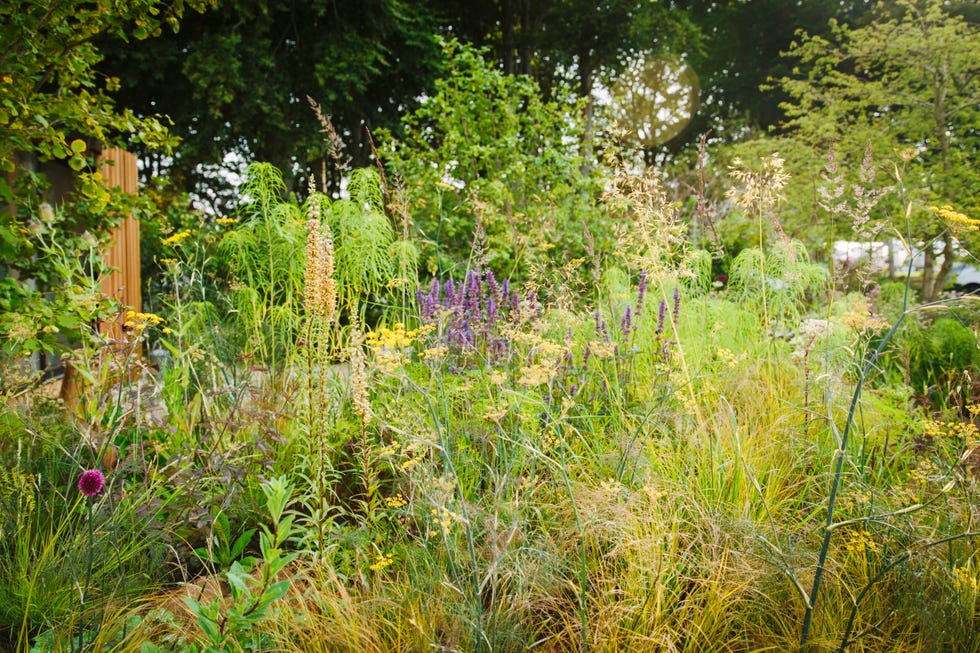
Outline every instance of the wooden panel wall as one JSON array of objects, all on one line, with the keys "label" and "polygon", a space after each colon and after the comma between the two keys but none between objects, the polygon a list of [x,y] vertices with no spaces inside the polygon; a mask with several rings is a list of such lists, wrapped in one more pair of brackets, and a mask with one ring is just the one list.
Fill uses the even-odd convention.
[{"label": "wooden panel wall", "polygon": [[[112,236],[112,242],[105,254],[107,265],[114,269],[101,282],[102,291],[107,295],[119,300],[125,309],[140,311],[142,306],[141,295],[139,223],[135,218],[128,216],[122,220]],[[137,193],[137,171],[136,156],[118,148],[105,149],[100,158],[100,171],[105,181],[106,186],[116,192]],[[119,337],[120,324],[110,325],[109,330],[113,337]]]}]

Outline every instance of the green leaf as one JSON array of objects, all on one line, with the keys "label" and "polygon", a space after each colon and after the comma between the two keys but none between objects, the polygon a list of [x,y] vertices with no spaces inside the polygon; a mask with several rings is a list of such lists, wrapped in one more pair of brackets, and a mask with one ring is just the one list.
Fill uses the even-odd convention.
[{"label": "green leaf", "polygon": [[230,570],[226,573],[226,577],[232,590],[233,596],[237,602],[239,597],[248,597],[251,593],[248,584],[249,577],[245,569],[236,561],[232,564]]},{"label": "green leaf", "polygon": [[238,558],[243,553],[245,548],[251,540],[257,529],[253,528],[247,530],[238,536],[232,546],[230,551],[232,558]]}]

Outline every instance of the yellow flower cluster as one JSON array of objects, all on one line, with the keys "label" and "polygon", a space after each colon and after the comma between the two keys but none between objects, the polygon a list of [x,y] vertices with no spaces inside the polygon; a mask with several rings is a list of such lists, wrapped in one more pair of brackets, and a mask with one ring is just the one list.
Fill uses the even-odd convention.
[{"label": "yellow flower cluster", "polygon": [[589,342],[589,348],[593,356],[599,359],[612,359],[615,355],[615,343],[595,340]]},{"label": "yellow flower cluster", "polygon": [[433,528],[428,531],[430,537],[440,534],[444,536],[448,535],[454,522],[459,521],[459,516],[452,512],[444,508],[434,508],[431,510],[432,520],[431,518]]},{"label": "yellow flower cluster", "polygon": [[855,306],[852,310],[842,316],[840,320],[847,328],[857,333],[870,332],[878,332],[887,328],[889,324],[886,320],[879,316],[871,314],[868,310]]},{"label": "yellow flower cluster", "polygon": [[376,331],[368,332],[365,336],[365,343],[370,347],[377,352],[384,350],[392,350],[401,349],[410,346],[413,342],[423,331],[425,327],[407,331],[403,323],[396,323],[392,328],[382,327]]},{"label": "yellow flower cluster", "polygon": [[517,382],[521,385],[531,387],[548,383],[557,376],[557,361],[553,360],[548,360],[520,368],[521,375]]},{"label": "yellow flower cluster", "polygon": [[980,440],[980,430],[977,425],[971,422],[943,422],[931,420],[926,420],[922,423],[924,435],[937,439],[960,439],[966,444],[971,444]]},{"label": "yellow flower cluster", "polygon": [[[407,362],[408,358],[404,351],[418,338],[428,333],[433,329],[435,325],[424,325],[418,329],[406,330],[404,324],[396,323],[392,328],[382,327],[365,335],[365,342],[375,354],[375,362],[382,371],[392,372]],[[427,350],[426,357],[434,357],[440,353]]]},{"label": "yellow flower cluster", "polygon": [[980,220],[975,220],[970,218],[964,214],[958,212],[950,205],[944,205],[940,207],[931,206],[929,210],[946,221],[950,228],[955,231],[959,230],[974,231],[980,230]]},{"label": "yellow flower cluster", "polygon": [[863,529],[852,531],[845,543],[845,547],[848,553],[857,554],[863,554],[867,552],[875,553],[879,551],[879,546],[872,538],[869,532]]},{"label": "yellow flower cluster", "polygon": [[392,496],[386,497],[384,498],[386,505],[390,508],[395,509],[400,508],[408,504],[400,492]]},{"label": "yellow flower cluster", "polygon": [[[418,442],[409,442],[401,443],[395,441],[379,450],[379,456],[383,458],[389,458],[397,456],[403,458],[397,465],[398,470],[405,472],[422,462],[424,454],[420,449],[424,446]],[[391,464],[395,465],[394,460]]]},{"label": "yellow flower cluster", "polygon": [[179,243],[189,237],[190,237],[191,233],[189,230],[184,230],[179,232],[178,232],[169,237],[162,240],[161,244],[165,246],[171,245],[175,245]]},{"label": "yellow flower cluster", "polygon": [[216,224],[221,225],[225,225],[236,224],[239,220],[232,218],[222,217],[215,220]]},{"label": "yellow flower cluster", "polygon": [[492,406],[481,416],[485,419],[499,425],[502,420],[508,415],[508,408],[505,404],[504,406]]},{"label": "yellow flower cluster", "polygon": [[957,590],[961,592],[975,594],[980,593],[980,578],[978,578],[978,569],[974,569],[968,566],[954,567],[953,573],[954,577],[954,585]]},{"label": "yellow flower cluster", "polygon": [[439,344],[422,351],[421,355],[422,359],[428,361],[436,361],[443,360],[449,352],[448,346]]},{"label": "yellow flower cluster", "polygon": [[733,369],[737,367],[739,363],[747,359],[747,353],[743,352],[738,355],[734,354],[731,350],[724,348],[720,348],[717,352],[717,357],[725,363],[729,369]]},{"label": "yellow flower cluster", "polygon": [[[141,333],[148,325],[157,326],[163,323],[164,319],[154,313],[143,313],[132,310],[128,310],[124,315],[123,328],[136,334]],[[169,333],[169,329],[164,329],[163,333]]]},{"label": "yellow flower cluster", "polygon": [[393,556],[390,552],[385,554],[377,554],[375,563],[371,564],[369,568],[373,571],[379,571],[393,564]]}]

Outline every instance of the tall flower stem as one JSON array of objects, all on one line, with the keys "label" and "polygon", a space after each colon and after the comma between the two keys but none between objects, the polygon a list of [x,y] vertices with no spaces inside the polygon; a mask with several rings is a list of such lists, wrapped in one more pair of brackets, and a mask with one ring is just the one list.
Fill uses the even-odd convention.
[{"label": "tall flower stem", "polygon": [[[93,509],[94,497],[87,497],[88,544],[88,549],[86,571],[85,577],[81,594],[80,605],[83,611],[88,595],[88,591],[92,573],[94,553],[93,550],[94,541],[93,518]],[[79,630],[77,651],[82,651],[84,647],[84,626]]]}]

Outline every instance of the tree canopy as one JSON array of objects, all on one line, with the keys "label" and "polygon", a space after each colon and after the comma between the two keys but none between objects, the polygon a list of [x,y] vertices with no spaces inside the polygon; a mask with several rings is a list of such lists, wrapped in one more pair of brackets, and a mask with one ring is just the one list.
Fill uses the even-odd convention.
[{"label": "tree canopy", "polygon": [[[175,158],[156,162],[189,189],[197,185],[209,168],[221,167],[230,154],[238,160],[267,161],[286,171],[288,184],[327,167],[329,143],[307,98],[313,99],[330,118],[355,165],[364,165],[371,159],[368,131],[378,127],[396,128],[399,117],[428,88],[441,63],[434,22],[425,7],[398,0],[367,0],[354,6],[334,1],[271,3],[258,0],[225,0],[213,11],[186,19],[180,32],[167,35],[132,49],[119,44],[109,51],[102,69],[121,80],[120,101],[141,114],[163,112],[173,120],[172,130],[184,143]],[[208,174],[208,183],[221,180]]]},{"label": "tree canopy", "polygon": [[[857,162],[869,144],[880,155],[903,151],[908,164],[904,182],[921,200],[912,216],[912,235],[926,256],[922,295],[927,301],[935,299],[953,263],[956,229],[927,207],[950,204],[975,210],[980,179],[970,162],[976,159],[978,143],[975,130],[980,114],[980,31],[977,24],[957,13],[955,7],[941,0],[897,0],[877,3],[872,21],[856,29],[832,20],[832,33],[827,37],[803,34],[787,54],[796,64],[792,74],[779,81],[790,100],[781,105],[787,116],[784,129],[814,148],[825,151],[834,142],[842,154]],[[934,272],[935,240],[942,241],[941,266]],[[897,221],[904,221],[904,212],[896,212]],[[896,224],[899,233],[905,232],[904,226]]]}]

